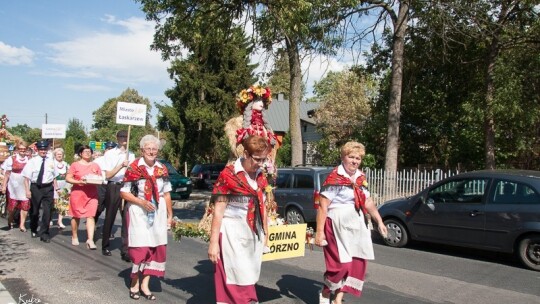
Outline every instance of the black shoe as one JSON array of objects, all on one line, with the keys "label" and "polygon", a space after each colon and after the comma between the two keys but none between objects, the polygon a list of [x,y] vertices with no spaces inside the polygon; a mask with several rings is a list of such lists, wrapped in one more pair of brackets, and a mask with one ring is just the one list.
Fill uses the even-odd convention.
[{"label": "black shoe", "polygon": [[36,232],[32,232],[31,235],[32,238],[37,238],[38,236]]},{"label": "black shoe", "polygon": [[102,255],[107,256],[111,256],[112,254],[110,250],[106,249],[102,249]]},{"label": "black shoe", "polygon": [[49,238],[45,238],[41,237],[40,239],[41,241],[46,243],[50,243],[50,239]]},{"label": "black shoe", "polygon": [[123,261],[131,263],[132,262],[129,256],[127,255],[129,254],[122,253],[121,256],[121,258]]}]

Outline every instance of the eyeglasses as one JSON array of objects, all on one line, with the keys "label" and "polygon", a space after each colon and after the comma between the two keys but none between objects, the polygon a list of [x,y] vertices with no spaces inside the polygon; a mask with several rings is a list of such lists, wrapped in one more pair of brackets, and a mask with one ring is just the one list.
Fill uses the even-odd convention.
[{"label": "eyeglasses", "polygon": [[82,153],[91,153],[93,152],[89,150],[86,150],[82,151]]},{"label": "eyeglasses", "polygon": [[148,153],[156,153],[160,150],[156,148],[143,148],[144,151]]},{"label": "eyeglasses", "polygon": [[268,158],[267,157],[261,158],[251,156],[251,160],[252,158],[255,162],[260,163],[262,163],[266,162]]},{"label": "eyeglasses", "polygon": [[25,148],[17,148],[19,149],[17,150],[22,152],[28,150]]}]

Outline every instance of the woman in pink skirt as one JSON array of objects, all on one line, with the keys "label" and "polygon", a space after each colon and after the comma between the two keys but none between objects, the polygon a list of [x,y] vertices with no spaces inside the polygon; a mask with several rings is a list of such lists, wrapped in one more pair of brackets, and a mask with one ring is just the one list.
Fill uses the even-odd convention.
[{"label": "woman in pink skirt", "polygon": [[342,164],[334,169],[328,176],[321,189],[321,197],[317,217],[317,228],[315,244],[319,246],[324,246],[324,253],[326,268],[324,275],[325,284],[319,298],[319,303],[329,303],[333,292],[334,296],[332,303],[341,304],[345,292],[359,297],[362,291],[366,272],[367,260],[374,260],[374,254],[370,231],[366,223],[366,217],[368,213],[377,224],[381,235],[386,235],[387,230],[368,191],[365,174],[358,169],[365,154],[365,149],[362,144],[355,142],[348,142],[341,149],[341,156]]},{"label": "woman in pink skirt", "polygon": [[93,184],[87,183],[87,180],[97,180],[101,178],[101,169],[97,164],[92,162],[92,150],[89,146],[85,145],[79,148],[77,154],[81,159],[71,164],[66,177],[67,182],[73,184],[70,195],[70,204],[69,215],[72,216],[71,224],[72,228],[72,245],[76,246],[79,245],[78,234],[78,228],[81,218],[86,218],[87,239],[86,244],[87,248],[91,250],[95,250],[96,246],[93,239],[95,224],[94,217],[97,210],[97,198],[98,200],[97,184]]}]

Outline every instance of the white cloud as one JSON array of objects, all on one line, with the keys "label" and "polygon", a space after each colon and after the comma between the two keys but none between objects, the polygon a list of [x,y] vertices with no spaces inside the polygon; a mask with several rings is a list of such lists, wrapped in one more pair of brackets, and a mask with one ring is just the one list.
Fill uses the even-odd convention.
[{"label": "white cloud", "polygon": [[25,47],[18,48],[13,46],[8,45],[0,41],[0,65],[22,65],[31,64],[35,55],[33,51]]},{"label": "white cloud", "polygon": [[166,69],[170,63],[162,61],[160,53],[150,50],[150,45],[153,40],[154,28],[153,24],[142,19],[134,17],[124,20],[118,20],[111,16],[106,16],[104,21],[116,27],[120,27],[122,31],[118,33],[112,31],[104,32],[95,32],[72,40],[48,44],[55,53],[48,58],[54,63],[70,70],[62,72],[72,75],[74,73],[81,78],[95,78],[130,85],[146,83],[155,83],[170,81]]}]

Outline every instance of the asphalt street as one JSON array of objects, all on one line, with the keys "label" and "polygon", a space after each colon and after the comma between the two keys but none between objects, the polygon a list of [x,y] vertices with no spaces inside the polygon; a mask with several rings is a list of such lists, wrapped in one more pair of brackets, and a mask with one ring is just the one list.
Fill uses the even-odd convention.
[{"label": "asphalt street", "polygon": [[[524,269],[512,258],[502,255],[419,244],[400,249],[383,246],[374,235],[376,260],[369,263],[367,276],[362,298],[346,297],[346,303],[476,303],[480,304],[505,303],[540,303],[540,273]],[[116,238],[112,241],[113,257],[102,257],[100,249],[101,241],[97,240],[98,251],[87,250],[84,246],[71,246],[70,230],[59,231],[55,225],[52,229],[53,236],[51,244],[46,244],[17,229],[9,231],[0,229],[0,282],[19,303],[134,303],[128,296],[130,265],[120,259],[119,217],[117,217]],[[213,266],[207,258],[207,244],[197,239],[185,238],[180,243],[170,240],[168,247],[166,276],[163,280],[152,278],[150,286],[160,303],[213,303],[215,298],[213,287]],[[318,292],[322,286],[322,276],[324,265],[322,252],[317,247],[312,251],[308,249],[304,257],[263,263],[261,277],[257,286],[260,303],[318,303]],[[190,200],[176,202],[174,211],[176,216],[185,221],[198,221],[202,216],[208,193],[195,193]],[[80,240],[85,238],[84,225],[79,231]],[[0,221],[0,228],[6,226],[7,222],[3,217]]]}]

